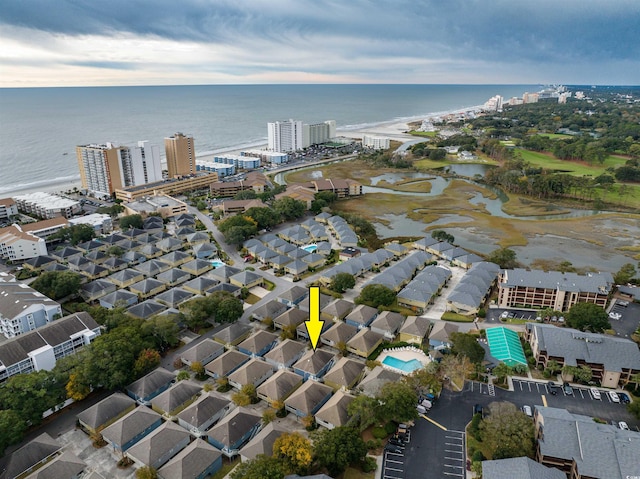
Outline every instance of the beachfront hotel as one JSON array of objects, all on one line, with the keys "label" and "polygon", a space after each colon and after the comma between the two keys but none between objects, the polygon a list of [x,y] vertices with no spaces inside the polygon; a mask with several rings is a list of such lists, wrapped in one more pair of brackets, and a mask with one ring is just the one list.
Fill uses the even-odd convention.
[{"label": "beachfront hotel", "polygon": [[332,138],[336,136],[336,124],[334,120],[329,120],[322,123],[312,124],[305,124],[301,121],[291,119],[287,121],[268,122],[268,150],[278,152],[288,152],[300,150],[316,144],[326,143]]},{"label": "beachfront hotel", "polygon": [[194,142],[193,136],[187,136],[179,132],[171,136],[164,139],[167,167],[169,179],[181,176],[190,175],[196,173],[196,160]]},{"label": "beachfront hotel", "polygon": [[139,141],[137,147],[118,146],[111,143],[76,146],[77,159],[80,171],[82,187],[96,194],[111,195],[115,190],[155,182],[162,180],[162,173],[159,150],[158,146],[150,146],[147,141]]}]

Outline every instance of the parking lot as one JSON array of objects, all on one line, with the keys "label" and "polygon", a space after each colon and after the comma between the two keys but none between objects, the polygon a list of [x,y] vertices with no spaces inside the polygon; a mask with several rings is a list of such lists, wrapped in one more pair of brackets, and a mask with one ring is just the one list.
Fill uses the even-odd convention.
[{"label": "parking lot", "polygon": [[484,408],[495,401],[508,401],[520,408],[525,405],[532,407],[546,405],[550,407],[567,409],[571,413],[599,418],[610,424],[617,424],[621,421],[625,421],[631,430],[640,431],[640,421],[634,418],[627,410],[625,404],[612,402],[605,389],[597,388],[600,392],[600,399],[594,399],[588,387],[572,387],[573,395],[564,393],[559,382],[555,381],[558,386],[553,395],[546,381],[534,381],[516,378],[513,382],[514,390],[510,391],[500,388],[490,388],[487,384],[475,381],[466,381],[464,390],[458,394],[445,390],[424,418],[418,419],[412,430],[411,442],[403,451],[401,458],[390,458],[403,463],[388,463],[392,468],[403,470],[384,472],[384,479],[391,478],[396,479],[451,478],[464,477],[466,464],[465,449],[465,427],[472,418],[474,406],[478,404]]},{"label": "parking lot", "polygon": [[[609,312],[614,314],[609,316],[609,320],[613,329],[615,330],[617,336],[629,339],[634,332],[640,325],[640,304],[631,302],[627,302],[616,299]],[[620,315],[619,319],[616,315]]]},{"label": "parking lot", "polygon": [[385,449],[383,459],[383,467],[381,474],[382,479],[405,479],[405,467],[404,454],[407,448],[409,448],[411,444],[411,431],[408,431],[406,435],[406,446],[397,446],[399,450],[391,451]]}]

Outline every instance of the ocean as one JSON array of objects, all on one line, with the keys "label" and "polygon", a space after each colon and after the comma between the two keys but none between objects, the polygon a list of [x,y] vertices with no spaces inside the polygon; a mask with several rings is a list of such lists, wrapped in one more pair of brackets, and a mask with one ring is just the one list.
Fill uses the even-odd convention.
[{"label": "ocean", "polygon": [[338,129],[355,129],[396,120],[417,119],[433,113],[455,110],[482,104],[489,98],[498,94],[508,98],[539,89],[537,85],[211,85],[197,86],[161,86],[0,89],[0,197],[10,196],[12,192],[38,189],[53,185],[78,181],[79,175],[75,154],[75,145],[110,142],[134,146],[141,139],[159,146],[164,157],[163,138],[177,132],[193,135],[197,155],[267,144],[267,122],[292,118],[309,123],[335,120]]}]

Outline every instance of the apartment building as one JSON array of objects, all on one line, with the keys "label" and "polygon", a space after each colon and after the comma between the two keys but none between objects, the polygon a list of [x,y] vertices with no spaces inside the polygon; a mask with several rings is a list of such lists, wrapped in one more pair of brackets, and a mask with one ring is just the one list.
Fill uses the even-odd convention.
[{"label": "apartment building", "polygon": [[165,195],[160,194],[147,197],[144,197],[136,201],[123,204],[127,214],[143,214],[147,215],[151,213],[159,213],[164,218],[174,216],[188,212],[187,204],[175,198]]},{"label": "apartment building", "polygon": [[4,220],[17,215],[18,213],[17,205],[14,199],[10,198],[2,198],[0,201],[0,220]]},{"label": "apartment building", "polygon": [[167,180],[132,187],[117,189],[115,193],[116,198],[128,202],[136,200],[146,196],[152,196],[158,193],[163,193],[167,195],[175,195],[194,190],[207,189],[214,182],[218,181],[219,177],[216,173],[204,172],[199,173],[179,178],[171,178]]},{"label": "apartment building", "polygon": [[0,257],[10,261],[16,261],[28,259],[47,254],[47,249],[45,240],[32,233],[23,230],[20,225],[16,224],[0,229]]},{"label": "apartment building", "polygon": [[0,382],[6,381],[9,377],[19,374],[42,370],[52,370],[59,359],[76,353],[95,339],[101,332],[100,327],[94,319],[86,312],[79,312],[59,319],[36,330],[14,338],[0,344]]},{"label": "apartment building", "polygon": [[223,181],[212,183],[210,187],[211,195],[219,197],[232,197],[241,191],[252,190],[257,193],[263,193],[265,190],[268,183],[267,178],[262,173],[256,172],[251,172],[247,174],[245,179],[237,181]]},{"label": "apartment building", "polygon": [[259,150],[247,150],[240,153],[241,156],[246,156],[260,158],[263,164],[269,164],[278,165],[288,163],[289,159],[289,155],[285,153],[275,151]]},{"label": "apartment building", "polygon": [[[537,366],[546,368],[549,361],[555,361],[562,367],[566,365],[577,367],[584,365],[591,369],[594,380],[599,382],[604,387],[615,388],[622,387],[628,383],[634,375],[640,373],[640,351],[633,341],[623,338],[602,334],[590,333],[568,328],[559,328],[553,325],[545,324],[528,323],[525,331],[526,339],[531,346]],[[572,381],[572,377],[565,374],[565,380]]]},{"label": "apartment building", "polygon": [[187,136],[179,132],[164,139],[167,168],[169,178],[173,178],[188,175],[193,175],[196,171],[196,159],[194,141],[193,136]]},{"label": "apartment building", "polygon": [[385,137],[376,136],[368,135],[364,135],[362,141],[363,146],[366,147],[378,150],[381,149],[390,149],[390,139]]},{"label": "apartment building", "polygon": [[283,152],[288,152],[301,150],[305,147],[304,140],[303,122],[291,119],[286,121],[269,122],[267,126],[268,140],[268,149],[272,151]]},{"label": "apartment building", "polygon": [[139,141],[137,147],[118,146],[112,143],[83,145],[76,147],[76,154],[82,182],[82,187],[98,195],[109,196],[118,189],[136,186],[162,180],[162,172],[158,147],[150,146],[147,141]]},{"label": "apartment building", "polygon": [[34,192],[14,197],[18,210],[28,214],[32,214],[44,219],[49,219],[61,216],[65,218],[70,218],[79,212],[81,208],[79,201],[44,192]]},{"label": "apartment building", "polygon": [[556,271],[545,272],[540,270],[510,269],[501,271],[498,282],[498,303],[500,308],[516,307],[538,309],[552,308],[557,311],[567,311],[578,302],[590,302],[605,308],[614,282],[611,273],[590,273],[586,275],[581,275],[574,273],[564,273]]},{"label": "apartment building", "polygon": [[52,300],[23,283],[16,280],[14,276],[4,273],[0,273],[0,331],[6,338],[12,338],[44,326],[54,320],[56,316],[61,316],[62,312],[60,304]]}]

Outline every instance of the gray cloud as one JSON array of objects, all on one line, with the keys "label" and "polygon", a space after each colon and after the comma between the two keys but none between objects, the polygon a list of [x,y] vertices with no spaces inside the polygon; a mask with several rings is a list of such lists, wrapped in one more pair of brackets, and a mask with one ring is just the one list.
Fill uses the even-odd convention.
[{"label": "gray cloud", "polygon": [[[318,73],[355,72],[376,68],[365,64],[397,56],[408,57],[419,64],[427,60],[446,61],[452,65],[472,61],[500,64],[539,65],[549,70],[556,67],[561,70],[568,64],[592,64],[596,72],[600,61],[637,65],[640,54],[638,31],[640,23],[640,2],[633,0],[543,0],[531,1],[509,0],[431,0],[413,1],[351,0],[347,2],[302,0],[180,0],[108,0],[32,0],[25,2],[11,0],[4,3],[1,25],[70,36],[87,35],[111,36],[126,35],[210,44],[212,49],[236,48],[246,53],[246,64],[239,59],[236,72],[243,73],[257,67],[267,71],[282,71],[300,66]],[[96,62],[95,66],[103,68],[143,68],[143,65]],[[639,76],[637,72],[623,72],[626,78]]]}]

